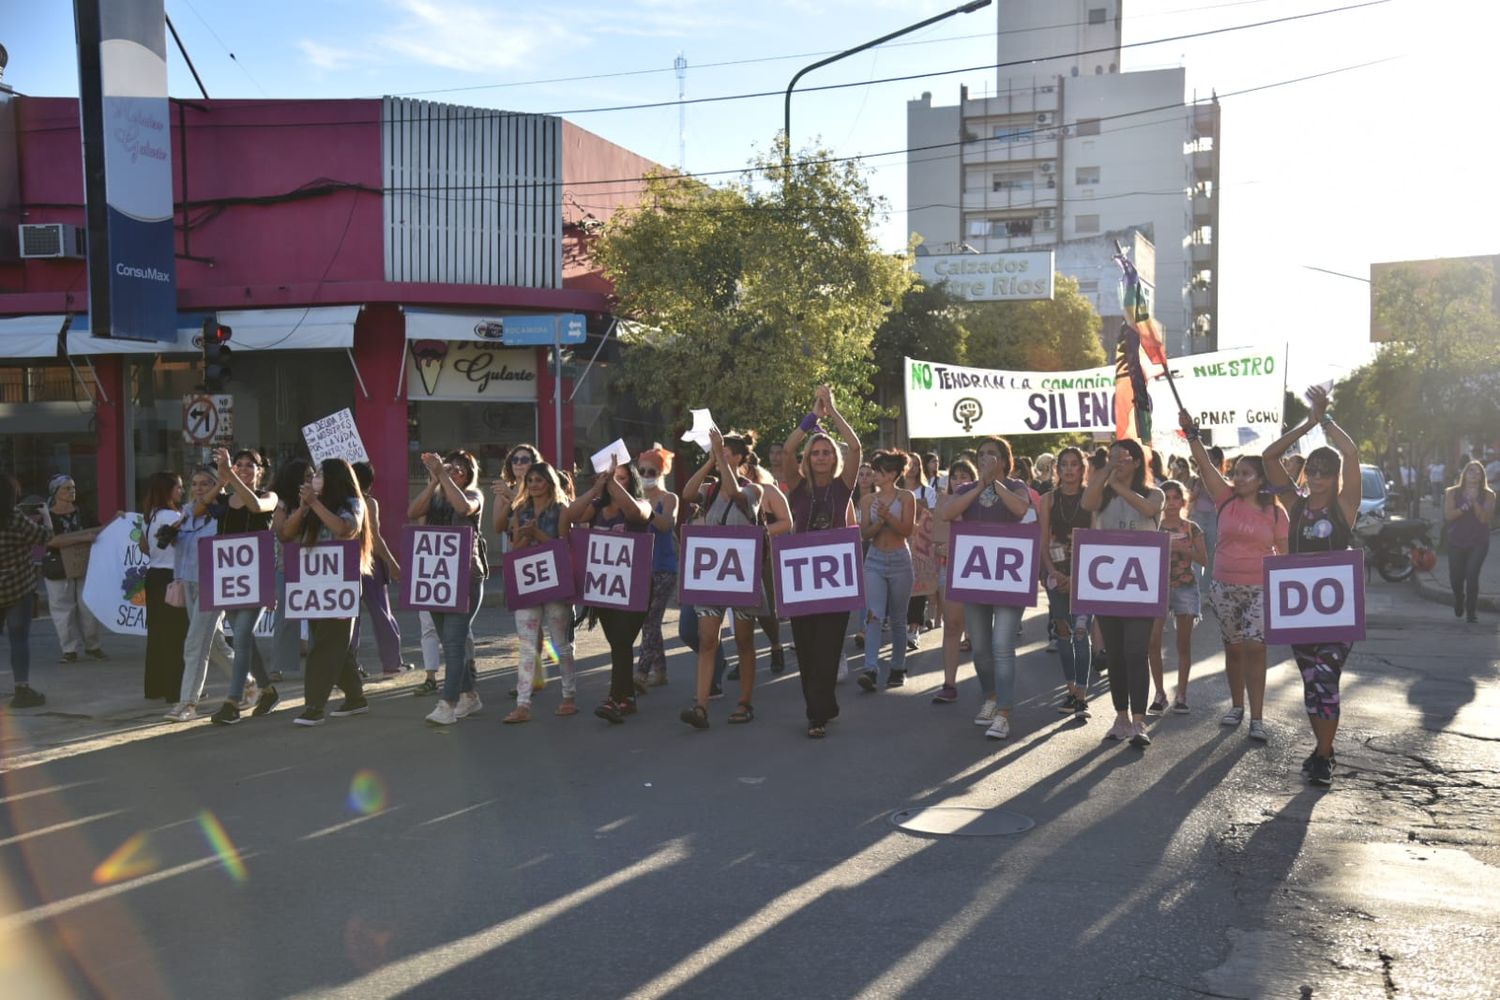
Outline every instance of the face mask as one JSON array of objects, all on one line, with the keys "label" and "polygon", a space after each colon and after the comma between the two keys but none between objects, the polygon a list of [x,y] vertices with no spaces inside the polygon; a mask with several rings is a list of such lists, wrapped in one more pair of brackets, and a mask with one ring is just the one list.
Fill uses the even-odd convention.
[{"label": "face mask", "polygon": [[641,477],[641,485],[644,490],[656,489],[660,481],[659,477]]}]

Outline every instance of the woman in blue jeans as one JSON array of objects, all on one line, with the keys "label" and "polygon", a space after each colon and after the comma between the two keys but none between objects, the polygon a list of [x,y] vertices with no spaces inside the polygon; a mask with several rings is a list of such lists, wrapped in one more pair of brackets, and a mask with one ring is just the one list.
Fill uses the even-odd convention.
[{"label": "woman in blue jeans", "polygon": [[[234,534],[269,531],[278,503],[277,493],[260,489],[265,462],[258,452],[248,448],[236,452],[231,460],[228,451],[221,448],[215,452],[215,465],[219,480],[221,513],[218,534]],[[235,643],[234,667],[225,701],[209,720],[216,726],[234,725],[240,720],[242,702],[253,703],[253,714],[258,717],[268,714],[279,700],[279,696],[263,664],[254,633],[263,608],[255,607],[228,612]],[[253,675],[253,682],[247,693],[247,679]]]},{"label": "woman in blue jeans", "polygon": [[[1016,658],[1016,635],[1022,613],[1021,607],[967,603],[964,620],[972,647],[975,667],[984,699],[974,724],[987,727],[985,735],[992,739],[1006,739],[1010,734],[1010,718],[1013,705]],[[959,488],[939,502],[936,515],[942,520],[978,523],[1019,523],[1033,514],[1028,484],[1010,477],[1013,462],[1010,444],[1001,437],[982,438],[977,449],[979,481]]]},{"label": "woman in blue jeans", "polygon": [[30,686],[30,658],[29,631],[35,608],[38,568],[32,557],[33,548],[47,543],[53,536],[45,505],[36,512],[43,523],[35,522],[17,506],[22,494],[18,482],[10,475],[0,475],[0,623],[8,637],[15,692],[8,706],[13,709],[40,707],[45,704],[45,696]]},{"label": "woman in blue jeans", "polygon": [[1092,513],[1082,506],[1085,459],[1080,449],[1068,446],[1058,453],[1055,465],[1057,477],[1055,488],[1043,497],[1039,517],[1042,545],[1040,554],[1047,591],[1050,622],[1060,658],[1067,693],[1057,710],[1081,720],[1088,719],[1087,693],[1091,666],[1091,615],[1073,615],[1070,606],[1070,581],[1073,531],[1091,527]]},{"label": "woman in blue jeans", "polygon": [[908,540],[915,527],[916,500],[912,492],[897,485],[908,461],[901,452],[881,450],[870,457],[874,489],[860,499],[859,522],[862,539],[867,543],[863,567],[867,606],[864,649],[865,669],[857,681],[866,693],[878,690],[878,659],[884,618],[891,624],[891,653],[887,689],[904,685],[907,629],[906,618],[914,579],[913,564]]}]

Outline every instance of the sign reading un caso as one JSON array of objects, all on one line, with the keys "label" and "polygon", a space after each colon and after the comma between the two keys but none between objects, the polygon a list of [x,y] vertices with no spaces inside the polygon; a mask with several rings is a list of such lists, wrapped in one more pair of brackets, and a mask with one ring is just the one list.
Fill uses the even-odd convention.
[{"label": "sign reading un caso", "polygon": [[1050,250],[980,254],[926,255],[915,257],[914,268],[927,285],[946,284],[949,293],[969,301],[1021,301],[1051,299],[1054,294],[1054,254]]}]

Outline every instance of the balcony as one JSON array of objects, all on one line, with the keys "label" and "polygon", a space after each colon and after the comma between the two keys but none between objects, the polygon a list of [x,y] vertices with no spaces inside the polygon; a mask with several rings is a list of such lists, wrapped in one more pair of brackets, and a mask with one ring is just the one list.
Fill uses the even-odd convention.
[{"label": "balcony", "polygon": [[1211,225],[1215,222],[1216,207],[1213,198],[1207,194],[1195,193],[1192,199],[1192,218],[1195,226],[1206,226]]},{"label": "balcony", "polygon": [[1055,163],[1058,157],[1058,143],[1054,132],[1023,130],[1023,135],[1015,140],[987,138],[970,141],[968,132],[964,137],[962,162],[966,166],[975,166],[1037,160]]},{"label": "balcony", "polygon": [[1210,243],[1194,241],[1189,244],[1190,262],[1194,269],[1201,269],[1211,267],[1213,259],[1213,247]]},{"label": "balcony", "polygon": [[1212,289],[1204,286],[1194,286],[1190,292],[1190,304],[1194,313],[1206,313],[1212,309]]},{"label": "balcony", "polygon": [[1218,129],[1219,112],[1218,105],[1214,103],[1201,103],[1194,105],[1192,112],[1191,126],[1194,137],[1205,138],[1210,138],[1217,135]]},{"label": "balcony", "polygon": [[1198,182],[1212,181],[1216,157],[1216,153],[1212,150],[1201,150],[1195,150],[1189,154],[1194,178]]}]

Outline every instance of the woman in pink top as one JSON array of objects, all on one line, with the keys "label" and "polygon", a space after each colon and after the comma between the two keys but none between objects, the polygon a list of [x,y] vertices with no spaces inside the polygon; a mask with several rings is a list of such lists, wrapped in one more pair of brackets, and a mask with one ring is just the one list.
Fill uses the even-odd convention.
[{"label": "woman in pink top", "polygon": [[1289,518],[1270,491],[1260,456],[1242,456],[1236,461],[1231,481],[1226,481],[1213,463],[1188,412],[1181,411],[1179,421],[1190,442],[1194,460],[1205,489],[1218,508],[1218,542],[1213,564],[1210,599],[1220,624],[1232,705],[1221,721],[1225,726],[1238,726],[1244,715],[1244,702],[1248,693],[1251,717],[1248,737],[1263,743],[1269,738],[1262,718],[1266,678],[1266,651],[1264,641],[1263,561],[1266,556],[1288,552]]}]

